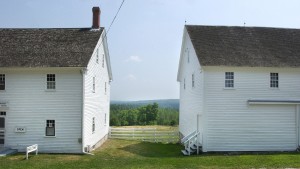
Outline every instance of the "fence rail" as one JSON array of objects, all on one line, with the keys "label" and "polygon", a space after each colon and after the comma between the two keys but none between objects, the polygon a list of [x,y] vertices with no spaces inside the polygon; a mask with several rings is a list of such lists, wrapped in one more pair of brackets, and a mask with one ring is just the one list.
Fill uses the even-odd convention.
[{"label": "fence rail", "polygon": [[149,142],[154,142],[171,143],[175,143],[179,142],[179,133],[178,131],[170,130],[159,130],[155,128],[110,128],[109,133],[109,137],[115,139],[137,140],[139,140]]}]

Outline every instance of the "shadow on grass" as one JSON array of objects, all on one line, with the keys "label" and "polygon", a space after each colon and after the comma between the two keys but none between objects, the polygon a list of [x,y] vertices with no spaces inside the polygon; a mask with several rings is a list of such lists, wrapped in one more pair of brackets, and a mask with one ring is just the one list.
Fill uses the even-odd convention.
[{"label": "shadow on grass", "polygon": [[[177,157],[187,157],[182,155],[181,150],[185,148],[182,145],[178,144],[173,144],[153,143],[142,142],[135,144],[131,144],[124,147],[117,149],[121,150],[134,154],[145,157],[158,157],[162,158]],[[294,151],[287,151],[283,152],[275,151],[264,151],[260,152],[213,152],[201,153],[198,155],[192,155],[188,157],[211,157],[234,156],[242,156],[247,155],[260,157],[258,156],[265,156],[272,155],[270,156],[285,155],[299,155],[300,153],[300,152]]]},{"label": "shadow on grass", "polygon": [[155,143],[142,142],[135,144],[131,144],[127,146],[118,149],[125,151],[141,156],[148,157],[162,157],[160,158],[169,157],[178,157],[182,156],[181,151],[183,148],[180,144],[171,144]]}]

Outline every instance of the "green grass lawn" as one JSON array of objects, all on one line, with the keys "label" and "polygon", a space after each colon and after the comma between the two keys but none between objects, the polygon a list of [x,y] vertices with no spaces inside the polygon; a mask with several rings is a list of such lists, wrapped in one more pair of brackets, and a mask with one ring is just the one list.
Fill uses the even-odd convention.
[{"label": "green grass lawn", "polygon": [[162,144],[148,143],[136,141],[116,140],[108,140],[102,147],[94,151],[95,156],[87,155],[67,155],[47,154],[31,155],[29,160],[24,160],[25,154],[19,154],[0,158],[0,169],[30,168],[34,169],[45,168],[57,169],[68,168],[85,169],[114,168],[118,169],[135,168],[164,168],[168,169],[177,168],[300,168],[300,153],[286,153],[264,154],[254,155],[256,154],[242,155],[207,154],[190,156],[188,157],[181,155],[180,151],[182,146],[175,144]]}]

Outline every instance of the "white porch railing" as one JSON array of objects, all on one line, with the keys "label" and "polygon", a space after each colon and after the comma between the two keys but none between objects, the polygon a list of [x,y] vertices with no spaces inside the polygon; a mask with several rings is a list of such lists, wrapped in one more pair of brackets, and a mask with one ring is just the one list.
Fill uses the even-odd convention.
[{"label": "white porch railing", "polygon": [[[185,137],[181,139],[181,143],[185,146],[185,150],[188,154],[186,155],[191,155],[192,151],[193,153],[192,149],[196,149],[198,155],[199,153],[199,148],[200,144],[199,140],[200,132],[195,131]],[[197,147],[194,147],[195,146]]]}]

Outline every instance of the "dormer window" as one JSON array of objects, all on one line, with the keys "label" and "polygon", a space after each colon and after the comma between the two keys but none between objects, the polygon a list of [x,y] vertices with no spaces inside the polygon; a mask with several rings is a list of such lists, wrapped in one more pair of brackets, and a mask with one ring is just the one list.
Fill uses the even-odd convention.
[{"label": "dormer window", "polygon": [[192,87],[195,87],[195,83],[194,74],[192,74]]},{"label": "dormer window", "polygon": [[94,76],[93,78],[92,91],[94,93],[95,93],[95,89],[96,85],[95,87],[96,83],[95,85],[96,81]]},{"label": "dormer window", "polygon": [[186,49],[187,57],[187,63],[191,62],[190,61],[190,55],[189,57],[190,53],[188,48]]},{"label": "dormer window", "polygon": [[99,49],[97,47],[96,59],[96,63],[99,63]]},{"label": "dormer window", "polygon": [[105,59],[104,55],[105,56],[103,53],[102,58],[102,67],[104,68]]}]

